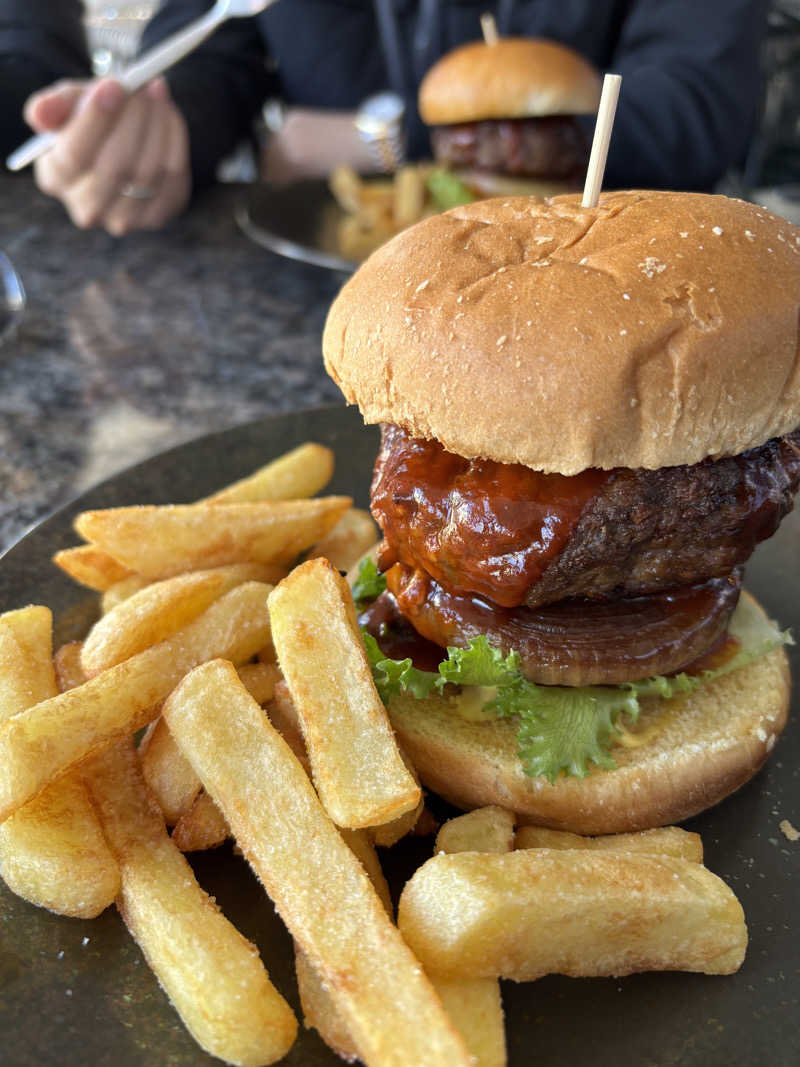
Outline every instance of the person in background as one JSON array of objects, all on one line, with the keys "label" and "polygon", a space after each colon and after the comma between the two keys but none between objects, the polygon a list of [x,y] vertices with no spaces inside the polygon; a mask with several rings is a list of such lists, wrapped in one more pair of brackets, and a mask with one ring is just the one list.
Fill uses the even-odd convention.
[{"label": "person in background", "polygon": [[[112,80],[93,86],[80,110],[75,87],[57,87],[31,98],[24,113],[34,130],[60,129],[59,144],[35,165],[40,188],[61,200],[79,226],[101,225],[114,234],[161,225],[184,208],[192,192],[213,181],[218,163],[248,134],[266,99],[277,98],[287,107],[280,136],[289,165],[298,175],[325,174],[338,162],[369,170],[369,158],[353,127],[353,112],[365,98],[389,86],[405,98],[411,159],[429,154],[427,134],[416,110],[416,90],[424,73],[441,54],[479,35],[479,15],[493,6],[482,0],[282,0],[254,19],[232,20],[160,80],[131,98]],[[624,75],[606,174],[606,186],[709,190],[744,155],[757,118],[760,96],[759,48],[766,20],[765,0],[548,0],[500,0],[494,10],[501,34],[545,37],[570,45],[601,68]],[[153,45],[208,8],[208,0],[166,0],[144,33],[142,48]]]},{"label": "person in background", "polygon": [[[30,131],[23,118],[23,107],[27,98],[37,90],[52,84],[54,80],[70,78],[84,79],[90,74],[90,64],[83,27],[83,3],[79,0],[0,0],[0,137],[0,158],[3,158],[30,135]],[[54,102],[46,110],[48,120],[55,124],[63,123],[72,109],[67,97],[56,94]]]}]

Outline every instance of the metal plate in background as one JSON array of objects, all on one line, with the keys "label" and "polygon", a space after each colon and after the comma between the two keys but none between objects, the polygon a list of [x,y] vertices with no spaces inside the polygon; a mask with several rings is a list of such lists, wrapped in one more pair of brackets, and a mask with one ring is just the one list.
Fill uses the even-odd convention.
[{"label": "metal plate in background", "polygon": [[13,337],[24,315],[26,303],[26,294],[21,280],[11,261],[4,252],[0,249],[0,345]]},{"label": "metal plate in background", "polygon": [[[561,1067],[591,1063],[593,1067],[756,1067],[795,1067],[800,1061],[800,952],[796,937],[800,843],[789,843],[778,827],[784,817],[800,827],[800,688],[793,698],[794,717],[766,769],[731,799],[685,825],[703,834],[707,866],[730,884],[743,903],[751,940],[743,970],[729,978],[667,972],[637,975],[618,980],[547,978],[531,984],[503,983],[510,1067]],[[149,1067],[154,1064],[178,1067],[219,1062],[203,1054],[187,1035],[113,909],[93,921],[62,920],[13,897],[0,882],[0,1021],[3,1067]],[[95,609],[94,599],[48,563],[53,551],[76,542],[70,523],[78,510],[115,505],[191,501],[246,473],[294,445],[309,439],[331,444],[338,457],[332,492],[349,492],[365,507],[378,436],[374,428],[365,429],[356,411],[336,407],[269,418],[178,447],[104,483],[30,532],[0,560],[0,611],[38,600],[56,610],[58,641],[80,636]],[[199,879],[245,936],[257,943],[274,982],[297,1008],[291,941],[247,866],[228,847],[191,858]],[[795,510],[772,540],[759,548],[748,569],[746,583],[773,616],[800,634],[800,511]],[[431,853],[431,839],[410,839],[380,854],[395,894],[413,869]],[[340,1062],[311,1031],[304,1030],[284,1062],[289,1067],[331,1067]],[[794,678],[800,678],[800,649],[790,649]]]},{"label": "metal plate in background", "polygon": [[330,192],[327,181],[321,179],[300,181],[284,186],[272,186],[261,183],[254,183],[246,188],[245,199],[236,212],[237,222],[246,235],[255,242],[283,256],[331,269],[352,272],[358,264],[341,255],[337,228],[345,215]]}]

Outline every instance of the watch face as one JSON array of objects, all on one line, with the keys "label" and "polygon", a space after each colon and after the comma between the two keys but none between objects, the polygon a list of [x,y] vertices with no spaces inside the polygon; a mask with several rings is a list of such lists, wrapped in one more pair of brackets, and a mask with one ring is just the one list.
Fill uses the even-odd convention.
[{"label": "watch face", "polygon": [[399,128],[402,124],[405,112],[405,103],[398,94],[391,92],[384,92],[369,98],[362,103],[358,110],[355,121],[359,131],[366,135],[377,136],[385,136],[394,129]]}]

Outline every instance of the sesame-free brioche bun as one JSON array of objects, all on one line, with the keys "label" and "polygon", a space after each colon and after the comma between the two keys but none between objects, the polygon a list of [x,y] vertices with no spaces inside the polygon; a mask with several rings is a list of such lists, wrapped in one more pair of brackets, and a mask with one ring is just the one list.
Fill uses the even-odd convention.
[{"label": "sesame-free brioche bun", "polygon": [[421,701],[405,695],[391,701],[388,712],[399,740],[426,786],[460,808],[471,809],[493,803],[518,813],[522,821],[581,834],[604,834],[640,830],[681,821],[713,806],[745,783],[761,768],[786,722],[789,700],[789,671],[786,653],[780,648],[688,694],[665,701],[654,697],[642,703],[642,714],[628,734],[639,747],[613,746],[612,753],[617,765],[615,770],[593,770],[585,779],[560,776],[553,785],[543,777],[526,777],[517,754],[516,729],[510,721],[468,721],[454,709],[459,697],[432,697]]},{"label": "sesame-free brioche bun", "polygon": [[423,439],[436,439],[450,452],[571,475],[588,468],[641,467],[652,469],[744,452],[800,424],[800,359],[798,353],[798,311],[800,307],[800,230],[762,208],[723,196],[631,190],[604,194],[596,208],[581,208],[579,196],[497,199],[473,203],[421,221],[377,250],[342,289],[329,312],[322,342],[326,366],[349,402],[358,404],[367,423],[392,422]]},{"label": "sesame-free brioche bun", "polygon": [[428,71],[420,86],[418,102],[421,117],[428,125],[444,125],[485,120],[593,113],[597,110],[601,86],[600,76],[593,66],[572,49],[550,41],[537,39],[505,37],[490,45],[478,40],[464,45],[445,55]]}]

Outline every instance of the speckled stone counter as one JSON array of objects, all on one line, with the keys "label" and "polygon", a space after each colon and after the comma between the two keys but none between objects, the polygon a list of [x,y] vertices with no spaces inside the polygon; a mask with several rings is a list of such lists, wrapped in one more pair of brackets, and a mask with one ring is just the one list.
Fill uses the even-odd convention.
[{"label": "speckled stone counter", "polygon": [[15,264],[28,294],[27,312],[15,337],[0,346],[0,552],[19,537],[29,526],[79,492],[116,471],[179,442],[267,414],[342,400],[322,366],[320,342],[326,311],[345,276],[285,260],[250,243],[233,220],[240,189],[223,186],[200,198],[188,213],[164,232],[114,239],[104,233],[74,229],[60,205],[40,195],[29,178],[0,177],[0,246]]}]

